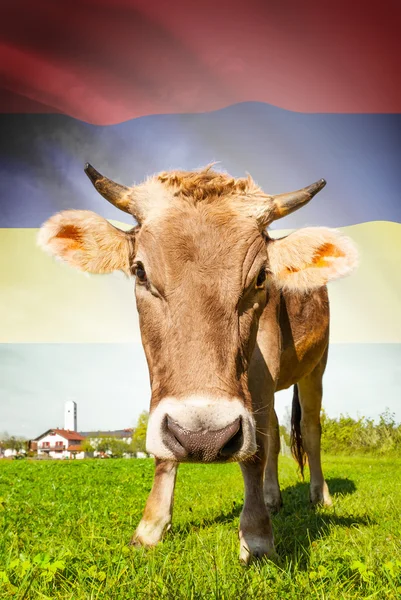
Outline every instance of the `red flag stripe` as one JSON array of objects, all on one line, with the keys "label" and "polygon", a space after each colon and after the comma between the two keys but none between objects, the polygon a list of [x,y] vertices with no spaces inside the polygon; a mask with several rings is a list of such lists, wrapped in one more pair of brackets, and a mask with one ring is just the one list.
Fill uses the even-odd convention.
[{"label": "red flag stripe", "polygon": [[173,0],[169,2],[142,0],[15,0],[2,7],[0,59],[0,112],[61,112],[95,124],[112,124],[140,116],[159,113],[203,112],[245,101],[262,101],[298,112],[401,112],[401,81],[398,74],[398,59],[401,53],[401,4],[385,0],[378,6],[361,1],[277,0],[205,0],[201,3]]}]

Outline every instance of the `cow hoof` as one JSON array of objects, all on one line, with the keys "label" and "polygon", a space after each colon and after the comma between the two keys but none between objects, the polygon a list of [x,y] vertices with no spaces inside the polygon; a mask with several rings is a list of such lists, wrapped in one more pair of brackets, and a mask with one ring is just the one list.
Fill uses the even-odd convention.
[{"label": "cow hoof", "polygon": [[333,504],[326,482],[324,482],[323,488],[320,486],[315,486],[310,488],[310,501],[313,506],[318,506],[331,507]]},{"label": "cow hoof", "polygon": [[157,545],[162,539],[164,533],[170,526],[163,523],[158,522],[154,523],[151,522],[141,521],[138,526],[130,542],[130,546],[141,547],[153,547]]},{"label": "cow hoof", "polygon": [[239,557],[241,562],[246,565],[249,565],[253,559],[259,559],[264,557],[271,558],[275,557],[275,551],[273,538],[268,538],[260,536],[248,536],[240,531],[240,550]]}]

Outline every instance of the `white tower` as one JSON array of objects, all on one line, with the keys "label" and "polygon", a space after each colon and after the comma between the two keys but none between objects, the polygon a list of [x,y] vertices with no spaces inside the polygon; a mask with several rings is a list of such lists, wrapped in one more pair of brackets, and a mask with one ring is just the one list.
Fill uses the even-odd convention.
[{"label": "white tower", "polygon": [[70,400],[65,402],[64,428],[67,430],[77,431],[77,405],[75,401]]}]

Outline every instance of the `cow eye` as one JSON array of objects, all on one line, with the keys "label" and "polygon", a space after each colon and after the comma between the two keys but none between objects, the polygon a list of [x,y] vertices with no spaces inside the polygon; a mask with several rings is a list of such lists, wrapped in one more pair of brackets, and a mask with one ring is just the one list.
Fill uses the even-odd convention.
[{"label": "cow eye", "polygon": [[142,263],[138,262],[136,266],[135,272],[137,279],[139,283],[143,284],[147,283],[147,277],[145,269]]},{"label": "cow eye", "polygon": [[264,266],[260,271],[257,278],[256,283],[256,288],[262,288],[264,283],[266,279],[266,270]]}]

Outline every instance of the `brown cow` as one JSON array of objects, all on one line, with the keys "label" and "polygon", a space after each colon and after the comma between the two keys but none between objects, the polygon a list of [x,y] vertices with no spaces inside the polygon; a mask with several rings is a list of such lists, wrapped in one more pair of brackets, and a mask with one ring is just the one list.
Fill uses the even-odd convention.
[{"label": "brown cow", "polygon": [[358,260],[353,243],[334,229],[306,228],[274,241],[265,231],[270,222],[286,215],[308,202],[325,184],[324,179],[298,192],[273,196],[265,194],[251,178],[236,179],[208,168],[193,172],[164,172],[131,189],[113,182],[88,165],[85,170],[97,190],[114,205],[135,217],[139,225],[124,233],[103,219],[90,211],[65,211],[50,218],[40,230],[39,242],[43,248],[77,268],[94,273],[108,273],[117,270],[136,275],[136,296],[142,339],[149,368],[151,387],[150,415],[146,449],[156,457],[155,481],[132,543],[150,546],[157,544],[171,521],[176,470],[179,462],[240,462],[245,484],[245,500],[240,519],[240,559],[272,554],[274,547],[269,511],[280,508],[281,500],[277,468],[279,445],[278,423],[274,408],[274,392],[295,385],[293,412],[294,451],[302,469],[304,462],[304,446],[311,470],[311,503],[332,504],[322,472],[320,454],[320,416],[323,375],[327,358],[329,330],[329,307],[326,282],[351,273]]}]

